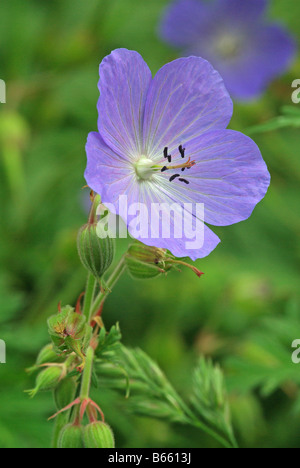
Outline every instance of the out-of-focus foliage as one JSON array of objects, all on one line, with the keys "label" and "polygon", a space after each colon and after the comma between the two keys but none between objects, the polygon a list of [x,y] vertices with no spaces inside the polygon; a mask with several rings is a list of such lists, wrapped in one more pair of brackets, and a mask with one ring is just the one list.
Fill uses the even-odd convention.
[{"label": "out-of-focus foliage", "polygon": [[[3,0],[0,5],[0,77],[7,83],[7,104],[0,104],[0,211],[0,337],[7,343],[7,364],[0,366],[0,447],[49,447],[52,425],[46,421],[54,408],[49,394],[38,395],[33,402],[22,391],[33,386],[33,378],[23,371],[34,362],[38,349],[48,342],[46,319],[56,313],[58,302],[74,304],[85,286],[85,274],[76,252],[77,229],[86,221],[88,196],[83,175],[85,164],[84,147],[88,131],[96,130],[98,66],[102,58],[114,48],[125,47],[140,51],[154,73],[166,62],[176,58],[174,51],[161,44],[156,34],[157,22],[167,0],[144,2],[137,0],[54,0],[47,2],[32,0]],[[300,160],[299,105],[292,103],[292,82],[300,77],[299,57],[289,74],[273,83],[265,95],[251,104],[236,104],[231,128],[250,133],[260,147],[272,175],[272,184],[266,198],[255,210],[250,219],[237,225],[217,229],[223,243],[207,258],[196,263],[205,274],[200,280],[188,270],[145,282],[136,282],[124,275],[105,305],[104,318],[107,328],[119,320],[125,346],[142,348],[157,362],[185,401],[192,395],[193,370],[201,354],[220,364],[225,373],[234,427],[240,445],[247,447],[299,447],[300,413],[300,367],[291,361],[291,342],[300,337],[299,265],[300,261],[299,237],[300,229],[299,206]],[[131,415],[124,409],[124,395],[118,395],[105,388],[94,389],[110,424],[115,429],[118,447],[192,447],[215,446],[217,442],[193,426],[169,425],[163,421]],[[270,14],[286,24],[299,40],[300,4],[292,0],[273,0]],[[127,240],[119,244],[119,256],[126,250]]]},{"label": "out-of-focus foliage", "polygon": [[[121,337],[118,327],[112,327],[105,340],[99,343],[95,368],[101,386],[120,391],[128,398],[128,408],[135,414],[154,417],[160,419],[164,419],[171,422],[194,426],[211,435],[225,447],[233,448],[237,446],[233,433],[231,423],[229,405],[222,373],[218,366],[213,366],[211,362],[201,358],[194,372],[193,385],[191,389],[190,402],[186,403],[169,382],[164,374],[154,361],[140,349],[130,349],[125,347],[118,341]],[[106,332],[103,328],[101,335]]]}]

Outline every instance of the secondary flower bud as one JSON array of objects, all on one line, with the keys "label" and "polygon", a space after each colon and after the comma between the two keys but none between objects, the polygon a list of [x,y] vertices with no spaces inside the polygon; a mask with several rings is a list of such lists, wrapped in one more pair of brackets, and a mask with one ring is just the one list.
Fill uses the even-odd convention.
[{"label": "secondary flower bud", "polygon": [[128,270],[132,277],[136,279],[142,279],[153,278],[163,273],[167,273],[172,269],[179,269],[180,266],[184,266],[190,269],[199,277],[201,277],[203,273],[192,265],[176,258],[165,249],[155,247],[147,246],[141,243],[135,243],[130,246],[126,255],[125,256],[125,262]]},{"label": "secondary flower bud", "polygon": [[100,421],[96,421],[89,424],[84,428],[83,439],[84,437],[84,444],[86,448],[115,448],[115,442],[113,433],[109,425],[105,423]]},{"label": "secondary flower bud", "polygon": [[163,249],[152,247],[147,246],[140,243],[135,243],[130,246],[126,255],[125,260],[127,268],[131,276],[136,279],[142,279],[153,278],[163,273],[166,273],[165,266],[163,262],[167,252]]},{"label": "secondary flower bud", "polygon": [[45,369],[39,373],[36,379],[36,385],[34,389],[26,391],[32,399],[39,391],[48,391],[54,389],[57,385],[63,376],[64,370],[62,366],[55,365]]},{"label": "secondary flower bud", "polygon": [[62,430],[59,437],[58,448],[84,448],[83,440],[82,435],[82,428],[80,425],[68,424]]},{"label": "secondary flower bud", "polygon": [[155,277],[163,273],[165,273],[165,270],[155,265],[150,264],[142,262],[132,257],[128,256],[127,258],[126,256],[126,265],[129,272],[131,276],[135,279],[150,279]]},{"label": "secondary flower bud", "polygon": [[[107,235],[103,228],[95,223],[84,225],[79,231],[77,240],[77,244],[79,256],[84,267],[94,276],[99,279],[100,279],[105,272],[111,265],[114,257],[115,249],[115,244],[113,239]],[[103,233],[99,231],[103,229]]]},{"label": "secondary flower bud", "polygon": [[57,354],[55,352],[52,344],[49,344],[44,347],[43,347],[39,353],[36,362],[36,366],[41,365],[46,363],[57,362],[59,358]]}]

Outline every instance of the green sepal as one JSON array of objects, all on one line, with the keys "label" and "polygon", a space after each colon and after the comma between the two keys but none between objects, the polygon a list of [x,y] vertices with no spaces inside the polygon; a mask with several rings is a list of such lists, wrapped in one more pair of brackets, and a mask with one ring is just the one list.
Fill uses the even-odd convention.
[{"label": "green sepal", "polygon": [[73,338],[69,336],[65,340],[65,345],[69,352],[75,352],[77,356],[78,356],[82,359],[84,358],[81,341],[73,339]]}]

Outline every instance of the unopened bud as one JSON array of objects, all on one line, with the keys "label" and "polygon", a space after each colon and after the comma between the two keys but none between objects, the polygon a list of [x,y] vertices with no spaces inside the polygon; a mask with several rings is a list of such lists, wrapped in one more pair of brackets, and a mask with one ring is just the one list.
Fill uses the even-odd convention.
[{"label": "unopened bud", "polygon": [[41,350],[38,355],[35,365],[31,367],[26,369],[26,372],[30,374],[36,371],[43,365],[49,363],[59,363],[63,362],[65,358],[62,356],[57,355],[53,348],[53,344],[49,344],[44,347]]},{"label": "unopened bud", "polygon": [[136,279],[142,279],[153,278],[161,274],[167,273],[172,269],[179,269],[180,265],[191,269],[199,278],[204,274],[195,267],[184,261],[177,259],[171,254],[167,250],[155,247],[147,246],[141,243],[136,242],[130,246],[126,255],[125,256],[125,262],[128,270],[132,277]]},{"label": "unopened bud", "polygon": [[44,347],[43,347],[39,353],[36,361],[36,365],[41,365],[50,362],[50,363],[53,362],[57,361],[58,356],[57,355],[54,351],[53,349],[53,345],[51,344],[49,344]]},{"label": "unopened bud", "polygon": [[39,373],[36,379],[36,385],[34,389],[26,391],[29,395],[32,399],[39,391],[48,391],[54,389],[57,385],[63,376],[64,370],[62,366],[55,366],[55,365],[45,369]]},{"label": "unopened bud", "polygon": [[115,448],[115,442],[113,433],[109,425],[105,423],[100,421],[96,421],[89,424],[85,427],[83,435],[84,439],[84,444],[86,448]]},{"label": "unopened bud", "polygon": [[131,276],[136,279],[142,279],[153,278],[161,274],[166,272],[165,266],[163,262],[167,252],[163,249],[152,247],[147,246],[141,243],[135,243],[130,246],[126,255],[125,260],[127,268]]},{"label": "unopened bud", "polygon": [[58,447],[61,448],[84,448],[83,440],[82,435],[82,428],[80,425],[68,424],[62,430],[59,437]]},{"label": "unopened bud", "polygon": [[100,279],[110,266],[113,261],[115,250],[115,244],[113,239],[103,232],[103,236],[99,237],[99,227],[97,230],[97,223],[84,225],[79,231],[77,240],[77,244],[79,256],[83,265],[94,277]]}]

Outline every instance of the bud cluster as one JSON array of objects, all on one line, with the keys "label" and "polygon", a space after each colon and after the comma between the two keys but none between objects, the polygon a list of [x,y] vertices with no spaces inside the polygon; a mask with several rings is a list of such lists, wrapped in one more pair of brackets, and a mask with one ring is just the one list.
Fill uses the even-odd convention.
[{"label": "bud cluster", "polygon": [[109,425],[102,421],[94,421],[85,426],[83,426],[76,422],[67,424],[62,430],[59,437],[58,447],[61,448],[115,448],[115,442],[113,433]]},{"label": "bud cluster", "polygon": [[[82,315],[80,310],[75,311],[73,307],[69,306],[63,307],[59,306],[59,312],[48,319],[48,329],[52,342],[44,347],[40,352],[37,358],[35,365],[28,370],[29,374],[39,370],[36,380],[34,388],[27,391],[32,398],[40,391],[44,391],[55,390],[55,396],[70,394],[70,402],[74,396],[71,389],[74,389],[74,381],[68,376],[78,374],[78,372],[84,366],[85,358],[85,353],[90,341],[92,334],[92,329],[86,322],[86,317]],[[70,387],[70,390],[66,392],[66,387]]]},{"label": "bud cluster", "polygon": [[[111,428],[104,420],[104,415],[101,409],[94,401],[89,398],[83,398],[79,397],[61,409],[49,419],[57,417],[63,413],[73,411],[73,422],[65,424],[60,432],[58,442],[58,448],[114,448],[115,446],[114,436]],[[89,421],[87,425],[83,424],[83,420],[85,413]],[[98,413],[101,417],[101,420],[98,420]]]},{"label": "bud cluster", "polygon": [[91,327],[86,322],[86,317],[79,312],[74,310],[74,308],[70,306],[66,306],[61,309],[59,313],[53,316],[48,319],[48,330],[53,343],[55,352],[58,354],[62,353],[67,354],[74,352],[82,359],[84,359],[84,353],[89,343],[91,337],[92,331]]},{"label": "bud cluster", "polygon": [[[83,310],[81,312],[81,294],[75,307],[68,305],[63,307],[59,305],[57,313],[48,319],[48,327],[51,343],[44,347],[39,354],[35,364],[28,372],[38,371],[34,388],[27,391],[32,398],[40,391],[53,391],[57,412],[51,419],[58,416],[55,432],[55,446],[62,448],[115,448],[114,434],[109,425],[105,422],[102,410],[90,397],[90,388],[97,378],[97,364],[108,365],[113,362],[113,372],[116,372],[116,351],[120,349],[121,334],[118,326],[114,327],[107,334],[100,316],[107,293],[126,268],[133,278],[144,279],[153,278],[183,266],[190,268],[199,278],[203,273],[187,262],[177,259],[165,249],[145,245],[139,242],[132,243],[107,282],[107,289],[104,289],[105,283],[103,276],[112,264],[115,251],[114,241],[105,231],[101,223],[97,223],[96,215],[100,202],[100,197],[91,193],[92,205],[88,221],[79,231],[77,242],[78,252],[82,263],[89,272]],[[97,283],[101,290],[95,299]],[[120,366],[123,377],[125,372],[129,387],[129,380],[125,371]]]}]

